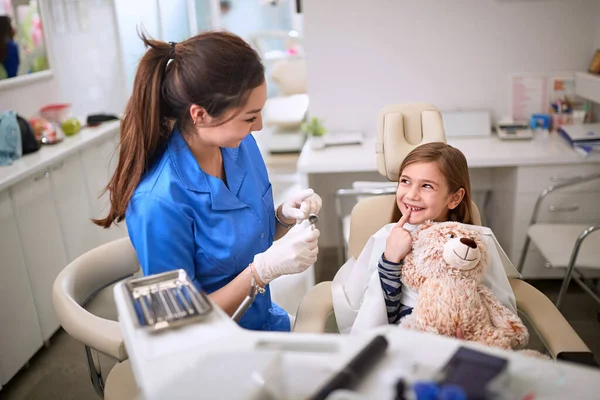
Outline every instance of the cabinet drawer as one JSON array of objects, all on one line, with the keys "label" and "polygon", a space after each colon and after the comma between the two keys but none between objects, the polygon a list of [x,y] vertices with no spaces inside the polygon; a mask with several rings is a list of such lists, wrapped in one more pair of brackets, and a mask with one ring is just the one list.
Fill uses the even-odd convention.
[{"label": "cabinet drawer", "polygon": [[[526,193],[530,192],[537,193],[549,186],[559,184],[570,179],[595,173],[600,173],[600,163],[592,163],[590,164],[584,164],[572,165],[574,164],[537,167],[519,167],[517,175],[517,186],[516,191],[519,193]],[[564,189],[565,191],[581,193],[580,192],[600,191],[600,179],[591,182]]]}]

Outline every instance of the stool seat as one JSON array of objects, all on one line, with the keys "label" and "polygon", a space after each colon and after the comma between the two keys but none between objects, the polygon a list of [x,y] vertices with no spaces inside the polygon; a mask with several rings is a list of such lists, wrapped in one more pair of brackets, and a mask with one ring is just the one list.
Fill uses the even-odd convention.
[{"label": "stool seat", "polygon": [[[589,224],[534,224],[529,227],[528,234],[531,240],[537,247],[543,256],[553,268],[567,268],[575,243],[582,232],[589,227]],[[600,234],[596,233],[591,233],[583,242],[578,254],[575,267],[582,268],[600,269]]]},{"label": "stool seat", "polygon": [[119,363],[118,363],[112,368],[107,377],[104,395],[104,400],[135,400],[139,398],[140,393],[134,377],[129,359]]}]

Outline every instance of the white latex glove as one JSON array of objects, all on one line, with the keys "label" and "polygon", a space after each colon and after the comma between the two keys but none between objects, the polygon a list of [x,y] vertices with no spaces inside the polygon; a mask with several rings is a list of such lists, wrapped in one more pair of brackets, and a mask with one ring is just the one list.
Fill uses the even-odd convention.
[{"label": "white latex glove", "polygon": [[255,255],[253,263],[256,271],[261,279],[265,284],[282,275],[295,274],[305,271],[310,265],[314,264],[317,258],[318,250],[318,238],[321,232],[313,226],[307,219],[303,222],[292,227],[288,233],[280,239],[274,242],[272,246],[262,253]]},{"label": "white latex glove", "polygon": [[282,206],[282,216],[288,219],[295,219],[301,221],[305,220],[311,214],[318,214],[322,205],[322,200],[320,196],[315,193],[313,189],[305,189],[293,195],[292,198],[284,202]]}]

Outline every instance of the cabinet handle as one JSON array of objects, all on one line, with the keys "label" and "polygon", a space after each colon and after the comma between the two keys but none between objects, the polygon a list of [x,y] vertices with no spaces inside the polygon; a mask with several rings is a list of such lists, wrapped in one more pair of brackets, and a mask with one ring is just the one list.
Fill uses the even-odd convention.
[{"label": "cabinet handle", "polygon": [[576,211],[580,208],[578,204],[574,204],[570,206],[559,207],[555,206],[552,205],[548,207],[548,210],[551,212],[571,212]]},{"label": "cabinet handle", "polygon": [[63,161],[59,163],[59,164],[52,167],[52,171],[55,171],[60,169],[64,167],[65,166],[65,162]]},{"label": "cabinet handle", "polygon": [[44,173],[36,177],[34,177],[33,181],[39,181],[45,178],[48,178],[50,175],[49,171],[45,171]]},{"label": "cabinet handle", "polygon": [[550,177],[550,181],[555,182],[560,182],[573,180],[578,179],[580,179],[584,177],[582,175],[578,175],[569,177],[562,177],[557,175],[553,175]]}]

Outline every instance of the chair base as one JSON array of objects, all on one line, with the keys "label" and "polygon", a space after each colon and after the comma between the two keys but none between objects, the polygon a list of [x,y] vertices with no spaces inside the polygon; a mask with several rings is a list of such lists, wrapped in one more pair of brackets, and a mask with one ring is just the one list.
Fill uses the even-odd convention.
[{"label": "chair base", "polygon": [[129,360],[125,360],[124,362],[118,363],[111,369],[106,380],[104,395],[104,400],[134,400],[139,399],[140,392],[137,386]]}]

